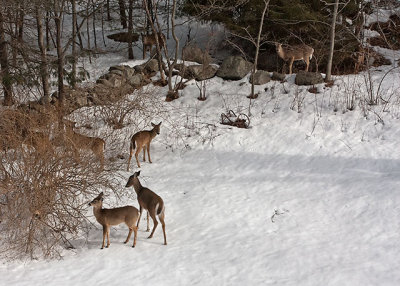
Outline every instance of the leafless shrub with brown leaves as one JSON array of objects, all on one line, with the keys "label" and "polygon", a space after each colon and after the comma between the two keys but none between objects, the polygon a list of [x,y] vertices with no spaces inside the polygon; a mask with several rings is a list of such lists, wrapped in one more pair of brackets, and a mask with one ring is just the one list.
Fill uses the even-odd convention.
[{"label": "leafless shrub with brown leaves", "polygon": [[[31,258],[46,257],[58,257],[62,248],[74,248],[74,239],[81,234],[85,226],[87,208],[87,202],[101,189],[110,189],[115,190],[116,182],[107,173],[98,171],[98,162],[92,158],[92,154],[83,152],[78,160],[72,155],[70,146],[54,145],[49,136],[49,131],[54,129],[54,121],[50,120],[43,124],[36,124],[30,114],[21,114],[17,111],[8,110],[9,115],[8,119],[4,117],[0,121],[0,136],[7,134],[7,141],[2,142],[8,148],[2,148],[0,159],[0,227],[1,239],[0,255],[11,259],[27,256]],[[18,129],[19,125],[12,122],[12,118],[25,118],[30,122],[29,126],[23,126],[23,133]]]}]

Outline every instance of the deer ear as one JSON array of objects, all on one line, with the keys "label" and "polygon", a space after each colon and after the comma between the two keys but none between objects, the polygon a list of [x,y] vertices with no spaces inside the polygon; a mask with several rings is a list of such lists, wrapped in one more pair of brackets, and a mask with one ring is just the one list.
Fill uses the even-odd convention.
[{"label": "deer ear", "polygon": [[151,124],[154,128],[155,126],[155,124],[151,122]]},{"label": "deer ear", "polygon": [[161,125],[162,121],[159,121],[161,122],[157,125]]},{"label": "deer ear", "polygon": [[140,175],[140,171],[138,171],[137,174],[138,177]]},{"label": "deer ear", "polygon": [[98,195],[101,197],[103,197],[104,193],[102,192]]}]

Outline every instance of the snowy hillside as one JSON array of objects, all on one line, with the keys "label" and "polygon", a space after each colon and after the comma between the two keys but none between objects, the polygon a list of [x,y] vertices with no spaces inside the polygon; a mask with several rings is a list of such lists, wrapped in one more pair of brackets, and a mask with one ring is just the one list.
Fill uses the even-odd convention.
[{"label": "snowy hillside", "polygon": [[[318,85],[316,94],[294,84],[295,75],[287,76],[285,83],[273,81],[255,88],[260,97],[251,101],[246,97],[250,91],[249,76],[239,81],[226,81],[216,77],[207,82],[207,101],[197,101],[199,91],[194,81],[189,81],[180,98],[170,103],[164,101],[167,88],[147,86],[156,105],[174,112],[156,115],[152,122],[162,121],[161,132],[153,141],[151,147],[152,164],[142,163],[140,181],[163,198],[166,209],[166,229],[168,245],[164,246],[160,224],[151,240],[147,239],[146,222],[142,216],[136,248],[123,244],[128,230],[124,225],[111,228],[111,248],[101,250],[102,230],[88,205],[88,215],[93,224],[87,238],[73,242],[76,249],[63,251],[61,260],[43,261],[1,261],[0,266],[0,285],[228,285],[400,285],[400,148],[400,69],[393,63],[361,74],[336,77],[333,87]],[[121,164],[118,173],[126,179],[137,169],[133,159],[130,172],[126,172],[129,138],[136,130],[128,127],[123,129],[112,152],[106,150],[107,164]],[[114,64],[138,65],[142,60],[125,62],[119,54],[96,59],[88,68],[93,80]],[[220,124],[220,116],[230,110],[251,115],[250,129],[241,129]],[[126,180],[121,180],[120,185],[128,194],[118,201],[110,190],[105,190],[105,207],[138,205],[133,188],[125,189]],[[93,117],[90,108],[75,112],[76,119],[85,114],[103,134],[106,130],[105,124]],[[371,94],[389,102],[370,107],[364,102]],[[353,95],[358,99],[353,111],[348,109],[348,100]],[[119,162],[110,162],[120,154],[124,156]],[[392,57],[396,58],[400,52],[393,52]]]}]

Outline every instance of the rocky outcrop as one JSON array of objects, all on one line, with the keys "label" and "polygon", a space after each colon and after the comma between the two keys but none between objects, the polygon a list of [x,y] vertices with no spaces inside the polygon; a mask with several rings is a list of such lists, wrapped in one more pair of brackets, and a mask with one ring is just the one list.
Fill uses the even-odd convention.
[{"label": "rocky outcrop", "polygon": [[217,72],[218,68],[216,66],[210,65],[191,65],[182,70],[183,74],[183,77],[189,79],[194,79],[198,81],[209,79],[213,77],[214,77]]},{"label": "rocky outcrop", "polygon": [[253,64],[243,59],[242,57],[238,56],[232,56],[227,58],[222,62],[222,63],[220,67],[217,72],[217,76],[227,80],[239,80],[245,77],[251,70],[253,66]]},{"label": "rocky outcrop", "polygon": [[252,77],[254,77],[254,84],[256,85],[260,85],[268,83],[271,80],[270,73],[266,71],[260,70],[258,70],[250,79],[250,84],[252,81]]},{"label": "rocky outcrop", "polygon": [[312,72],[300,71],[296,74],[295,83],[295,84],[300,85],[313,85],[317,84],[325,82],[324,81],[322,76],[320,73]]},{"label": "rocky outcrop", "polygon": [[183,48],[182,54],[182,58],[186,61],[190,61],[200,63],[198,64],[203,64],[207,65],[211,63],[212,59],[208,52],[200,48],[195,44],[189,44]]},{"label": "rocky outcrop", "polygon": [[284,81],[286,76],[284,75],[286,74],[282,74],[277,72],[273,72],[272,74],[272,78],[273,80]]}]

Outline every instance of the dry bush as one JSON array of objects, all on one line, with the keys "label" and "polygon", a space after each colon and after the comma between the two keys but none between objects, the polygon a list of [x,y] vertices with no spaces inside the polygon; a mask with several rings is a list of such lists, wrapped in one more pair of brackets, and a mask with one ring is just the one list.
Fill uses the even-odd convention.
[{"label": "dry bush", "polygon": [[[0,135],[2,139],[5,133],[8,141],[3,140],[3,145],[8,145],[1,151],[0,162],[0,206],[1,210],[0,237],[1,242],[0,255],[11,259],[27,256],[31,258],[44,257],[58,257],[62,248],[73,248],[74,239],[82,233],[81,231],[85,226],[87,208],[87,202],[97,193],[99,189],[110,188],[115,190],[116,183],[107,173],[98,171],[98,162],[92,158],[92,154],[83,151],[78,161],[73,155],[70,146],[55,146],[48,136],[54,129],[54,121],[50,120],[45,123],[39,124],[33,119],[31,114],[8,110],[8,116],[0,121]],[[23,126],[21,131],[16,127],[26,119],[30,122],[29,126]],[[12,118],[23,118],[18,124],[12,123]]]}]

